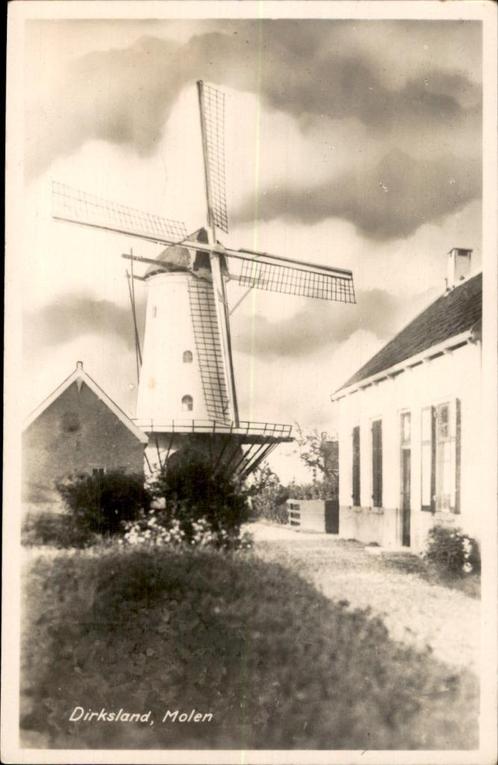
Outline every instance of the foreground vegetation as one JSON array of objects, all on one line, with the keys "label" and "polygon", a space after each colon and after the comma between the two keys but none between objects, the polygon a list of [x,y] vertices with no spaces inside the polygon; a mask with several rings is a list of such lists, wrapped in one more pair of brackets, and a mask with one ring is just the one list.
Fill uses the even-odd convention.
[{"label": "foreground vegetation", "polygon": [[[328,600],[303,579],[279,565],[257,559],[249,553],[223,553],[214,549],[113,545],[80,551],[60,551],[50,558],[33,555],[26,572],[23,630],[23,685],[22,724],[25,745],[41,734],[46,746],[66,748],[172,748],[176,747],[378,749],[474,748],[477,743],[477,683],[470,673],[457,674],[429,656],[390,640],[383,622],[363,611],[347,609],[347,604]],[[155,724],[110,722],[69,722],[69,717],[75,706],[108,711],[150,712]],[[213,712],[213,722],[160,723],[166,710]]]}]

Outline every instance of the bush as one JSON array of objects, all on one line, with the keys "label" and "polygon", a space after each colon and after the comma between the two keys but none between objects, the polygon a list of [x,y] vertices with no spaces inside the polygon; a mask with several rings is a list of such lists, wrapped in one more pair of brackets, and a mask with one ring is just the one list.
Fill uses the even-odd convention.
[{"label": "bush", "polygon": [[149,492],[144,486],[143,476],[138,474],[128,474],[118,470],[99,475],[82,474],[58,484],[57,488],[63,499],[69,514],[77,529],[83,533],[93,533],[101,535],[112,535],[123,533],[123,522],[138,518],[141,510],[149,506],[150,500]]},{"label": "bush", "polygon": [[[366,612],[348,609],[347,604],[330,601],[293,572],[250,556],[222,555],[213,549],[166,551],[144,547],[132,548],[115,546],[100,551],[62,552],[49,561],[39,558],[31,562],[24,611],[22,661],[22,722],[24,747],[41,735],[49,748],[252,749],[463,749],[476,747],[478,689],[474,676],[444,666],[429,655],[392,641],[383,623]],[[156,724],[89,722],[72,723],[67,719],[75,707],[150,713]],[[161,722],[166,710],[212,712],[213,722],[174,724]]]},{"label": "bush", "polygon": [[28,513],[23,520],[22,524],[21,537],[22,544],[28,546],[53,546],[59,548],[83,548],[93,544],[97,541],[98,537],[87,529],[77,526],[69,515],[52,512],[38,512],[36,513]]},{"label": "bush", "polygon": [[237,546],[241,525],[249,519],[249,507],[246,492],[238,481],[223,473],[215,474],[211,466],[197,454],[184,452],[182,459],[168,464],[159,472],[150,485],[151,491],[154,498],[163,502],[165,507],[159,523],[166,528],[170,528],[173,523],[177,523],[186,541],[191,544],[196,533],[196,523],[201,521],[207,525],[217,546],[228,547]]},{"label": "bush", "polygon": [[480,557],[478,544],[473,538],[467,535],[459,528],[440,526],[434,526],[428,533],[426,548],[424,558],[442,572],[448,574],[461,576],[473,572],[477,574],[480,570]]},{"label": "bush", "polygon": [[329,499],[333,496],[328,484],[322,481],[315,481],[312,483],[303,483],[299,484],[292,482],[288,487],[288,491],[290,498],[298,500],[315,499]]}]

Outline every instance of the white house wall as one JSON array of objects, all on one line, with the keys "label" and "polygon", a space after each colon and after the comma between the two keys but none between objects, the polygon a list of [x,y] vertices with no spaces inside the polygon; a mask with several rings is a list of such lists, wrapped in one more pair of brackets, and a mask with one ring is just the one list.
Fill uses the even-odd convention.
[{"label": "white house wall", "polygon": [[[478,538],[482,535],[478,520],[482,517],[480,457],[481,435],[480,389],[480,344],[467,344],[451,352],[422,363],[397,375],[345,396],[333,403],[333,421],[339,438],[339,469],[340,535],[346,538],[354,538],[387,546],[401,546],[401,520],[400,417],[403,410],[411,411],[411,547],[417,551],[423,548],[428,529],[436,523],[450,523],[464,528],[466,532]],[[461,413],[461,442],[460,513],[442,512],[421,511],[421,420],[423,408],[460,399]],[[383,481],[382,508],[372,508],[372,422],[376,419],[382,419],[382,475]],[[360,425],[360,464],[361,508],[352,508],[352,429]]]}]

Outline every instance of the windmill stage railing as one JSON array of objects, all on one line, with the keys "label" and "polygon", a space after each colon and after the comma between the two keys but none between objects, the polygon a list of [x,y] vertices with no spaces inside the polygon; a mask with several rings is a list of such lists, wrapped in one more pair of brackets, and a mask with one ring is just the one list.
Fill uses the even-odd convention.
[{"label": "windmill stage railing", "polygon": [[240,436],[238,437],[251,436],[279,440],[292,440],[292,425],[263,422],[240,421],[239,426],[235,427],[234,423],[224,423],[213,420],[201,420],[197,419],[185,420],[172,420],[164,422],[156,422],[152,420],[140,420],[135,418],[133,421],[135,425],[146,432],[156,432],[184,434],[193,433],[200,433]]}]

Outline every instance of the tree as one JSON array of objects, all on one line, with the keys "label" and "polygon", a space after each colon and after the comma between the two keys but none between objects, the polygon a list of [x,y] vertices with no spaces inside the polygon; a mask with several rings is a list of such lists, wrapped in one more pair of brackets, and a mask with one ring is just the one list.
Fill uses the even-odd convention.
[{"label": "tree", "polygon": [[338,444],[324,431],[320,433],[315,429],[305,433],[299,425],[297,425],[298,435],[296,439],[301,460],[312,470],[313,479],[310,489],[312,496],[323,498],[330,498],[337,495],[338,487]]},{"label": "tree", "polygon": [[254,515],[265,519],[282,523],[287,523],[288,517],[286,506],[286,501],[290,495],[288,490],[281,484],[278,476],[265,461],[254,473],[250,490],[251,501]]}]

